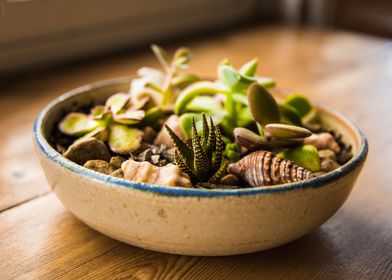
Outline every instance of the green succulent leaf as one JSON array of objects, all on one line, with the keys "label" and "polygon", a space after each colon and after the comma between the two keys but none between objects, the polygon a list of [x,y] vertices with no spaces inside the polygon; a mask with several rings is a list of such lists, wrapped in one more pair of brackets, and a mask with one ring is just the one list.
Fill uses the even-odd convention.
[{"label": "green succulent leaf", "polygon": [[127,111],[114,115],[114,120],[118,123],[129,125],[131,125],[136,124],[141,122],[145,116],[145,111],[143,110],[127,110]]},{"label": "green succulent leaf", "polygon": [[186,86],[195,82],[199,81],[200,79],[197,75],[189,73],[182,73],[174,77],[173,78],[171,81],[171,85],[180,87],[182,86]]},{"label": "green succulent leaf", "polygon": [[93,118],[94,119],[102,119],[107,111],[106,107],[102,105],[97,105],[91,109],[90,114]]},{"label": "green succulent leaf", "polygon": [[277,154],[277,156],[285,159],[293,161],[296,164],[303,167],[308,170],[312,172],[316,172],[320,171],[321,166],[320,163],[320,159],[319,154],[317,150],[314,146],[310,145],[303,145],[298,147],[286,150]]},{"label": "green succulent leaf", "polygon": [[117,93],[108,98],[106,102],[106,105],[114,115],[121,111],[130,101],[130,96],[129,94],[121,93]]},{"label": "green succulent leaf", "polygon": [[280,123],[280,115],[278,106],[273,96],[262,86],[257,83],[254,83],[249,86],[247,93],[248,100],[249,106],[250,111],[253,117],[259,124],[264,125],[271,123]]},{"label": "green succulent leaf", "polygon": [[76,143],[85,140],[85,139],[93,137],[99,140],[104,142],[107,141],[108,135],[108,131],[106,127],[107,126],[100,126],[95,129],[79,138],[74,142]]},{"label": "green succulent leaf", "polygon": [[240,73],[230,65],[222,64],[218,69],[218,77],[221,82],[228,87],[232,87],[238,83],[240,81],[241,77]]},{"label": "green succulent leaf", "polygon": [[196,82],[187,87],[181,92],[176,101],[175,106],[175,113],[178,115],[185,113],[188,104],[196,97],[202,95],[213,95],[227,91],[223,87],[213,82],[207,81],[199,81],[201,82]]},{"label": "green succulent leaf", "polygon": [[99,125],[100,127],[100,122],[97,121],[92,119],[87,115],[82,113],[72,112],[74,113],[69,113],[59,124],[59,130],[63,133],[67,135],[74,136],[80,136],[85,134],[96,129]]},{"label": "green succulent leaf", "polygon": [[210,96],[197,96],[191,101],[190,101],[186,107],[186,111],[197,112],[201,112],[217,114],[224,114],[223,109],[222,111],[223,108],[219,102],[219,101],[214,98]]},{"label": "green succulent leaf", "polygon": [[207,144],[209,132],[209,128],[208,126],[207,119],[204,113],[202,115],[202,127],[201,140],[201,144],[203,148],[204,149],[205,149]]},{"label": "green succulent leaf", "polygon": [[220,167],[209,181],[210,183],[215,184],[219,184],[221,180],[227,173],[228,162],[224,161],[221,165]]},{"label": "green succulent leaf", "polygon": [[188,144],[186,144],[180,137],[179,138],[169,126],[165,125],[165,127],[173,143],[177,149],[180,155],[186,160],[186,164],[189,166],[193,166],[193,162],[194,152],[191,147],[190,148]]},{"label": "green succulent leaf", "polygon": [[128,154],[134,151],[139,148],[143,137],[143,132],[136,128],[132,128],[128,126],[121,124],[116,124],[114,123],[109,126],[109,132],[108,143],[111,150],[116,153],[121,154]]},{"label": "green succulent leaf", "polygon": [[276,86],[276,81],[273,79],[269,77],[256,77],[256,79],[257,83],[264,87],[264,88],[268,89],[272,88]]},{"label": "green succulent leaf", "polygon": [[312,105],[310,101],[304,96],[300,94],[291,94],[285,99],[285,103],[295,108],[300,118],[304,117],[307,114],[312,110]]},{"label": "green succulent leaf", "polygon": [[290,124],[300,126],[302,126],[302,122],[300,117],[296,110],[296,109],[289,105],[287,104],[281,103],[277,106],[279,106],[279,110],[281,117],[281,122],[286,124]]},{"label": "green succulent leaf", "polygon": [[248,76],[251,77],[255,76],[258,64],[258,58],[254,58],[246,63],[240,68],[239,73],[244,76]]},{"label": "green succulent leaf", "polygon": [[176,150],[174,160],[175,158],[175,162],[179,167],[182,172],[184,172],[189,175],[190,178],[192,183],[195,184],[196,184],[198,180],[191,168],[189,168],[186,162],[186,159],[180,154],[178,150]]},{"label": "green succulent leaf", "polygon": [[215,171],[219,169],[221,165],[225,146],[222,140],[222,135],[220,130],[218,126],[215,127],[216,146],[215,153],[213,161],[213,170]]},{"label": "green succulent leaf", "polygon": [[196,177],[201,181],[205,181],[209,177],[210,163],[207,158],[204,152],[200,141],[200,137],[198,135],[195,124],[195,122],[193,119],[192,124],[192,146],[194,153],[194,168]]},{"label": "green succulent leaf", "polygon": [[173,62],[171,62],[175,64],[175,66],[181,69],[186,69],[187,67],[188,62],[191,60],[192,56],[192,55],[191,51],[187,48],[182,47],[182,48],[177,49],[173,57]]}]

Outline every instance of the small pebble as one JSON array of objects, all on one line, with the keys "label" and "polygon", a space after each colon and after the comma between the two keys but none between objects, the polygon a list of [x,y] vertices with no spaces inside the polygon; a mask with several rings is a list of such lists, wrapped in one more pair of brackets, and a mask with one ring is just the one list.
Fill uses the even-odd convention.
[{"label": "small pebble", "polygon": [[88,160],[83,166],[89,169],[102,173],[109,175],[110,174],[114,171],[114,169],[107,161],[101,160]]},{"label": "small pebble", "polygon": [[126,159],[120,156],[114,156],[112,157],[111,158],[109,164],[114,168],[116,169],[121,168],[121,165]]}]

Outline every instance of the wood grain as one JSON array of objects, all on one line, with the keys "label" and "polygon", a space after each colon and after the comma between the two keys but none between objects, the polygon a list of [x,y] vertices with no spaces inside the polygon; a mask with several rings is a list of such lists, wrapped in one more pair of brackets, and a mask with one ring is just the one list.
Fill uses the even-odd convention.
[{"label": "wood grain", "polygon": [[339,212],[319,229],[303,238],[287,245],[264,252],[240,256],[207,258],[179,256],[151,252],[123,244],[106,237],[90,229],[71,215],[49,191],[35,157],[31,142],[31,124],[39,110],[50,100],[64,91],[93,81],[132,74],[140,65],[156,65],[147,52],[129,54],[125,53],[109,58],[91,61],[31,75],[1,88],[0,111],[10,116],[1,123],[0,138],[0,157],[2,161],[0,173],[0,279],[392,279],[392,173],[390,169],[392,165],[392,118],[390,85],[392,81],[392,41],[342,32],[309,30],[275,27],[265,28],[253,27],[232,32],[203,40],[190,40],[177,43],[192,47],[195,59],[191,66],[196,72],[214,75],[216,62],[227,55],[237,65],[254,56],[260,56],[260,74],[274,76],[282,87],[291,88],[328,104],[347,114],[362,127],[369,140],[370,150],[368,161],[350,197]]}]

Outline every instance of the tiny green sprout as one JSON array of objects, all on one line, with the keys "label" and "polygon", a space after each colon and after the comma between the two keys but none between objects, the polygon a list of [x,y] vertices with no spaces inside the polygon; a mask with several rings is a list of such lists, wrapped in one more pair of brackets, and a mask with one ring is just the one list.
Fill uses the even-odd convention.
[{"label": "tiny green sprout", "polygon": [[205,116],[206,115],[202,114],[202,130],[199,136],[194,119],[192,121],[191,147],[172,131],[170,127],[165,126],[176,148],[175,159],[176,163],[182,171],[188,174],[193,184],[208,182],[211,183],[219,183],[220,179],[226,174],[227,162],[223,159],[224,145],[219,127],[214,125],[212,118],[210,117],[209,125]]},{"label": "tiny green sprout", "polygon": [[121,154],[127,154],[137,149],[140,145],[143,134],[141,130],[131,125],[139,125],[143,120],[145,116],[145,110],[137,109],[131,103],[129,94],[119,93],[113,95],[107,99],[105,105],[98,105],[92,108],[89,115],[75,112],[68,114],[59,124],[59,130],[63,133],[70,136],[80,137],[74,141],[80,141],[88,138],[93,137],[102,141],[107,141],[109,147],[113,152]]}]

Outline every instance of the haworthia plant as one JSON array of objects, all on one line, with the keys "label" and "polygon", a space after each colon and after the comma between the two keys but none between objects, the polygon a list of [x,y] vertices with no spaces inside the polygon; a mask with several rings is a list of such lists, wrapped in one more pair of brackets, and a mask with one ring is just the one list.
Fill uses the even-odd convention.
[{"label": "haworthia plant", "polygon": [[170,127],[165,126],[176,148],[175,161],[182,171],[188,174],[193,184],[206,182],[213,183],[219,183],[220,180],[226,173],[227,162],[223,159],[224,145],[222,140],[222,136],[220,132],[219,127],[214,125],[212,118],[210,118],[209,125],[205,116],[203,113],[202,118],[202,130],[199,136],[194,119],[192,121],[192,126],[191,145],[188,144],[174,133]]}]

